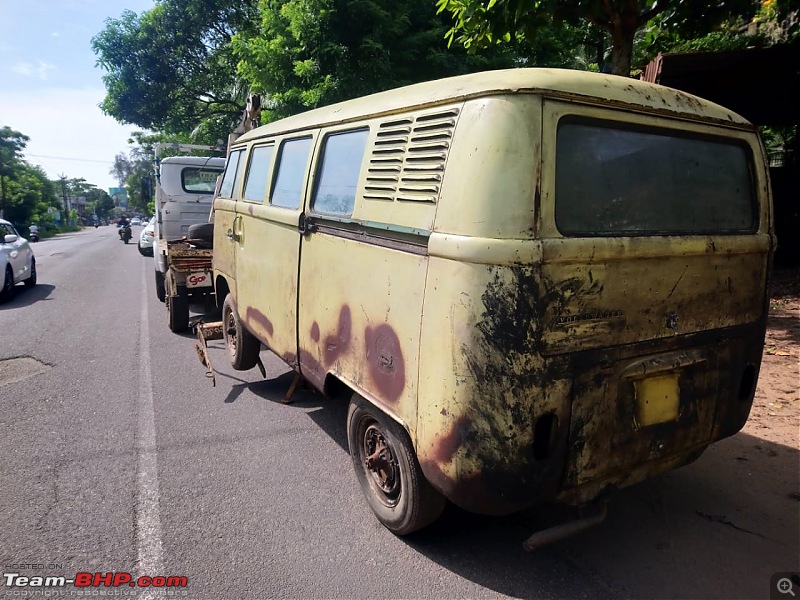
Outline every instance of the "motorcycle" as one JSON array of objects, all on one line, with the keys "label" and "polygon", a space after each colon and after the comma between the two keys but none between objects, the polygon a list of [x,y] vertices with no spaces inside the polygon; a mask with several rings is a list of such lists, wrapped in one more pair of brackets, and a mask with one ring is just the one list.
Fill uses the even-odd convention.
[{"label": "motorcycle", "polygon": [[127,245],[132,236],[132,231],[130,226],[128,225],[119,228],[119,235],[121,240]]},{"label": "motorcycle", "polygon": [[38,232],[30,232],[30,233],[29,237],[31,242],[38,242],[40,238],[40,236]]}]

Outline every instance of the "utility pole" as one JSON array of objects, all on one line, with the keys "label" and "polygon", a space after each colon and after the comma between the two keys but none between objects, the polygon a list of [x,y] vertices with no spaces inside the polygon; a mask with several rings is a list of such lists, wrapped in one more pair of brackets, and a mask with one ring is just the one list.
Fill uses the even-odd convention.
[{"label": "utility pole", "polygon": [[59,177],[61,185],[62,191],[62,199],[64,208],[65,218],[65,223],[68,227],[70,223],[70,210],[71,210],[67,188],[66,184],[67,180],[66,176],[62,173]]}]

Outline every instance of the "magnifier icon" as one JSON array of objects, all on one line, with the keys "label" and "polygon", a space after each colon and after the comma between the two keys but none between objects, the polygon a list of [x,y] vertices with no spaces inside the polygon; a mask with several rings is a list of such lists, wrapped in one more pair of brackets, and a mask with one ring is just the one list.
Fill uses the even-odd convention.
[{"label": "magnifier icon", "polygon": [[793,584],[789,578],[782,578],[777,581],[777,590],[782,594],[789,594],[793,597],[797,596],[792,589]]}]

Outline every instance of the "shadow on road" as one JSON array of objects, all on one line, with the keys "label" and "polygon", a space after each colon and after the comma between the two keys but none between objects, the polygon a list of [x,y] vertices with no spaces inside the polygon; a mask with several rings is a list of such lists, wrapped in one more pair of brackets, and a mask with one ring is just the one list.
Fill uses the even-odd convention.
[{"label": "shadow on road", "polygon": [[14,297],[11,301],[0,304],[0,310],[8,310],[28,306],[40,301],[47,300],[55,288],[55,286],[46,284],[38,284],[32,288],[27,288],[23,285],[17,285],[14,289],[15,293]]},{"label": "shadow on road", "polygon": [[[498,593],[524,598],[553,594],[571,597],[586,589],[607,590],[609,596],[661,598],[735,598],[768,597],[771,574],[800,569],[800,451],[742,433],[714,445],[694,464],[611,495],[607,520],[599,526],[530,554],[522,550],[522,542],[558,512],[550,507],[504,517],[478,516],[449,505],[441,519],[425,530],[403,539],[409,546],[449,570]],[[347,402],[327,399],[310,391],[297,390],[294,405],[307,411],[308,417],[347,453],[346,422]],[[270,380],[248,385],[251,391],[272,402],[280,402],[294,377],[291,372]],[[564,573],[566,565],[580,573],[583,582],[546,580],[542,573]]]},{"label": "shadow on road", "polygon": [[[711,446],[697,462],[642,484],[610,494],[607,520],[599,526],[530,554],[522,550],[522,543],[553,515],[552,508],[542,508],[504,517],[474,516],[450,504],[440,520],[430,527],[402,540],[411,548],[450,571],[497,593],[521,598],[585,596],[588,589],[596,596],[646,598],[738,598],[769,597],[770,578],[774,573],[800,570],[800,453],[796,448],[773,443],[744,432]],[[347,401],[327,399],[311,390],[297,389],[292,407],[302,411],[347,453]],[[272,403],[281,403],[295,375],[290,371],[264,381],[236,383],[225,402],[232,402],[246,389]],[[580,573],[579,582],[564,573]]]}]

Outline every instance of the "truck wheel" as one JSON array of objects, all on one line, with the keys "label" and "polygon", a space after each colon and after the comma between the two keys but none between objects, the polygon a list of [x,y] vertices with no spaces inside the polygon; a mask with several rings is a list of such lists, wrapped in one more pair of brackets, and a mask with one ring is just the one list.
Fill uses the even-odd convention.
[{"label": "truck wheel", "polygon": [[165,302],[166,294],[164,276],[160,271],[156,270],[155,273],[155,285],[156,293],[157,297],[160,302]]},{"label": "truck wheel", "polygon": [[189,313],[188,299],[185,287],[179,285],[178,290],[178,295],[167,297],[168,321],[169,328],[172,332],[177,333],[185,331],[188,327]]},{"label": "truck wheel", "polygon": [[435,521],[444,509],[447,500],[427,482],[421,470],[408,434],[401,426],[356,393],[351,399],[347,423],[348,445],[358,481],[370,506],[380,522],[395,535],[405,535],[421,529]]},{"label": "truck wheel", "polygon": [[246,329],[239,318],[231,295],[229,293],[224,301],[222,314],[223,332],[226,345],[228,349],[231,366],[236,370],[249,370],[257,364],[260,350],[260,341]]}]

